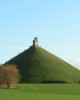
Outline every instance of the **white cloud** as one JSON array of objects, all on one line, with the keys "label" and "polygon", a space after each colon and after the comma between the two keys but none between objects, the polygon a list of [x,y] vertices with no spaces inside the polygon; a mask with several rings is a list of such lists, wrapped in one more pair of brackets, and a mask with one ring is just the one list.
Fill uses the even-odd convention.
[{"label": "white cloud", "polygon": [[77,58],[73,61],[77,64],[80,64],[80,56],[79,58]]},{"label": "white cloud", "polygon": [[80,63],[80,59],[79,57],[76,61],[79,63]]},{"label": "white cloud", "polygon": [[80,57],[78,57],[72,60],[69,60],[68,62],[73,65],[79,69],[80,69]]}]

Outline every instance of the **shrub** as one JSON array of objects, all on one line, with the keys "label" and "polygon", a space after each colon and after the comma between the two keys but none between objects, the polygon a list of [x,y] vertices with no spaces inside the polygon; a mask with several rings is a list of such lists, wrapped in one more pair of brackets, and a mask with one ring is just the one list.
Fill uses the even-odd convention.
[{"label": "shrub", "polygon": [[17,69],[16,65],[12,64],[8,64],[10,65],[4,65],[0,67],[0,87],[3,88],[12,88],[13,87],[19,82],[20,78],[19,70]]}]

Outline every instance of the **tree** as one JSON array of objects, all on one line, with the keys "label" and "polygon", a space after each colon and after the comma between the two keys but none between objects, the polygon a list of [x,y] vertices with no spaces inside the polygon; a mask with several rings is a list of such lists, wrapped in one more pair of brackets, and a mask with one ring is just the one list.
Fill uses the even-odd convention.
[{"label": "tree", "polygon": [[17,69],[16,65],[12,64],[8,64],[10,65],[4,65],[0,67],[0,84],[4,89],[4,87],[9,88],[13,87],[19,82],[20,78],[19,70]]}]

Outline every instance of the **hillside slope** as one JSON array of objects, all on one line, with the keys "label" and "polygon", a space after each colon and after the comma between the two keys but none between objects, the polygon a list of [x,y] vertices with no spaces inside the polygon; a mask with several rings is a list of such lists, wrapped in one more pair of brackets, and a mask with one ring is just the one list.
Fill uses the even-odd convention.
[{"label": "hillside slope", "polygon": [[19,69],[22,76],[21,82],[26,83],[39,83],[43,81],[57,81],[55,80],[62,81],[66,81],[70,83],[79,81],[80,79],[80,74],[79,70],[74,67],[61,59],[45,50],[39,47],[31,47],[27,50],[26,50],[6,63],[7,64],[16,64]]}]

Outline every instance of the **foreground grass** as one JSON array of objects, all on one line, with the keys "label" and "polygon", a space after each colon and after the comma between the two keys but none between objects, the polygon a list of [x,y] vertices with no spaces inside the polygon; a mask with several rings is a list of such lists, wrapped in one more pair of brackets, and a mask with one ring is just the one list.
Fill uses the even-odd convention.
[{"label": "foreground grass", "polygon": [[19,85],[18,84],[17,89],[1,89],[0,92],[0,100],[80,100],[80,85],[78,84],[22,84],[24,85]]}]

